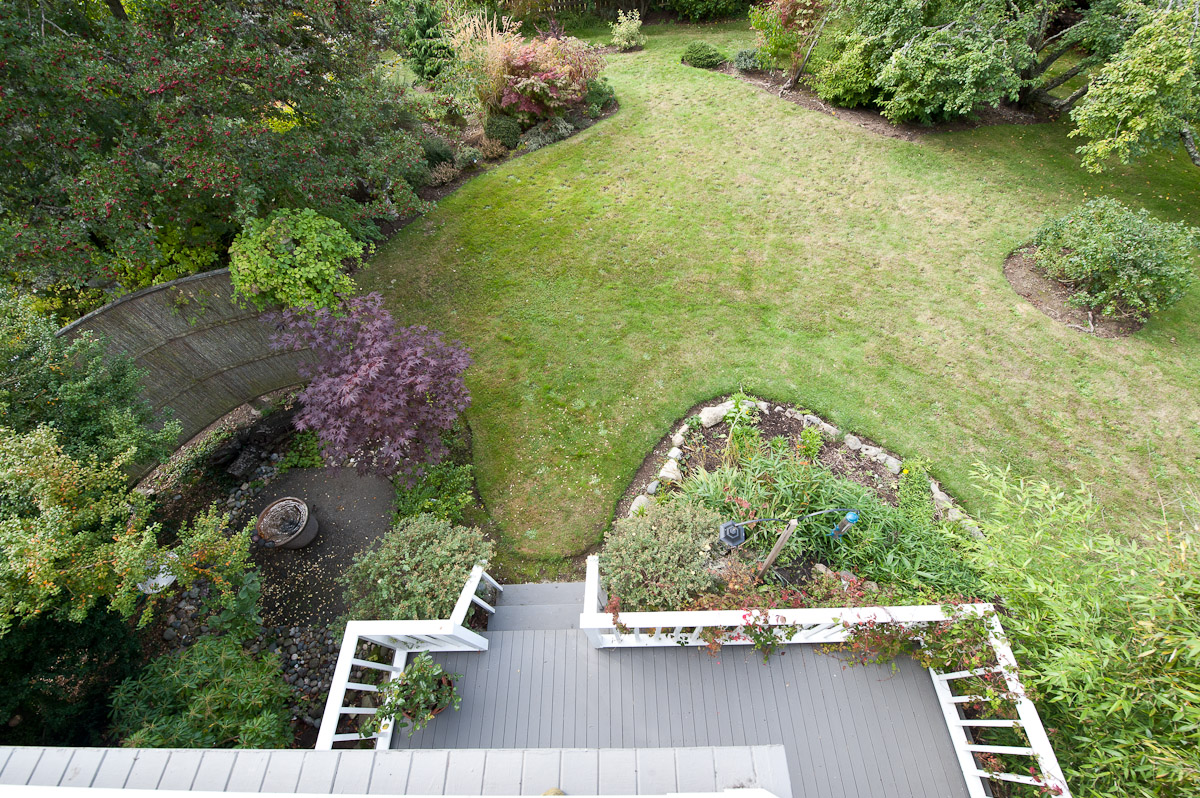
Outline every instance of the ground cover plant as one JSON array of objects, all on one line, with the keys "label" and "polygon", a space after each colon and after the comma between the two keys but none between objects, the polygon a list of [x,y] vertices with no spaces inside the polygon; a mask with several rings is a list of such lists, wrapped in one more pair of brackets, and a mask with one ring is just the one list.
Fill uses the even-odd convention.
[{"label": "ground cover plant", "polygon": [[[500,559],[515,573],[542,574],[599,542],[617,501],[651,445],[695,403],[743,386],[764,397],[801,402],[842,428],[860,431],[896,452],[921,452],[935,477],[971,511],[982,507],[983,495],[969,477],[969,462],[979,458],[1063,483],[1084,479],[1116,524],[1132,522],[1155,500],[1154,479],[1165,492],[1191,478],[1200,427],[1193,363],[1200,359],[1200,298],[1194,290],[1129,339],[1093,340],[1053,322],[1012,292],[1000,269],[1006,256],[1043,223],[1102,193],[1168,221],[1200,224],[1200,181],[1182,151],[1096,177],[1080,169],[1068,123],[987,127],[908,142],[881,138],[828,116],[797,108],[730,77],[679,64],[685,46],[699,37],[729,53],[753,46],[754,32],[740,25],[646,27],[646,49],[611,59],[606,72],[623,100],[620,113],[563,143],[519,159],[471,181],[384,247],[356,278],[364,288],[383,291],[398,320],[443,329],[471,347],[475,364],[468,374],[476,479],[501,536]],[[652,279],[662,292],[633,290]],[[593,38],[607,42],[606,25]]]}]

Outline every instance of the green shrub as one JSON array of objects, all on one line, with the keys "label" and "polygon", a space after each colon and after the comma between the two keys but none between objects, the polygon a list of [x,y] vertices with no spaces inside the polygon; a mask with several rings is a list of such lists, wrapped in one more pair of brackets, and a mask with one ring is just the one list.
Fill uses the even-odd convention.
[{"label": "green shrub", "polygon": [[402,483],[398,483],[394,508],[394,516],[397,521],[425,513],[457,525],[462,520],[463,512],[474,503],[473,484],[473,469],[472,465],[443,462],[428,467],[424,475],[411,487],[405,487]]},{"label": "green shrub", "polygon": [[5,687],[0,693],[0,745],[103,745],[102,736],[108,725],[108,699],[116,685],[134,673],[140,652],[139,640],[129,624],[116,613],[99,606],[78,623],[45,615],[27,617],[0,638],[0,681]]},{"label": "green shrub", "polygon": [[454,152],[445,140],[436,136],[430,136],[421,141],[427,165],[432,169],[443,163],[454,163]]},{"label": "green shrub", "polygon": [[709,69],[715,69],[725,62],[724,56],[711,44],[701,41],[694,41],[687,46],[681,59],[682,63],[698,68]]},{"label": "green shrub", "polygon": [[1200,563],[1195,556],[1196,538],[1184,532],[1135,542],[1125,527],[1112,534],[1103,530],[1106,522],[1087,492],[1068,493],[1043,482],[1012,479],[1006,472],[977,468],[975,474],[991,501],[991,511],[984,524],[987,539],[976,542],[971,554],[987,590],[1004,598],[1004,625],[1027,687],[1035,692],[1038,708],[1074,795],[1160,796],[1178,798],[1200,794]]},{"label": "green shrub", "polygon": [[1050,276],[1069,284],[1075,291],[1069,301],[1073,305],[1096,309],[1106,316],[1132,317],[1144,321],[1151,314],[1178,302],[1188,291],[1195,279],[1191,263],[1200,240],[1200,229],[1156,220],[1145,209],[1135,212],[1112,198],[1097,197],[1069,215],[1045,223],[1035,237],[1037,264]]},{"label": "green shrub", "polygon": [[338,294],[353,293],[354,283],[341,267],[345,259],[360,259],[364,249],[337,221],[320,215],[310,209],[280,209],[264,219],[251,220],[230,248],[232,282],[236,293],[261,309],[273,304],[288,307],[303,307],[309,305],[324,308],[335,306]]},{"label": "green shrub", "polygon": [[739,50],[735,55],[734,64],[739,71],[752,71],[760,69],[759,56],[759,51],[753,48]]},{"label": "green shrub", "polygon": [[359,555],[341,579],[350,618],[365,620],[445,619],[449,617],[471,570],[477,564],[484,564],[494,556],[494,544],[486,539],[479,529],[451,525],[449,521],[426,514],[398,521],[375,547]]},{"label": "green shrub", "polygon": [[622,611],[653,611],[681,609],[697,596],[712,588],[715,580],[705,568],[710,559],[709,547],[715,544],[721,519],[712,511],[694,504],[676,501],[660,501],[649,506],[644,514],[617,520],[607,537],[599,560],[609,595],[618,597]]},{"label": "green shrub", "polygon": [[428,80],[435,78],[455,60],[455,50],[445,36],[442,23],[444,11],[440,3],[426,0],[416,0],[409,5],[399,6],[393,3],[391,15],[393,24],[397,29],[407,64],[418,78]]},{"label": "green shrub", "polygon": [[583,103],[587,115],[591,118],[596,118],[616,100],[615,92],[606,78],[602,77],[588,81]]},{"label": "green shrub", "polygon": [[517,120],[508,115],[493,113],[488,116],[483,129],[486,137],[500,142],[510,149],[514,149],[518,146],[522,130],[521,126]]},{"label": "green shrub", "polygon": [[610,24],[612,32],[612,45],[616,47],[621,51],[627,51],[644,46],[647,39],[641,30],[642,24],[639,11],[635,10],[627,12],[618,9],[616,22]]},{"label": "green shrub", "polygon": [[64,450],[74,457],[94,456],[104,463],[134,450],[133,461],[142,462],[165,459],[172,450],[180,429],[177,422],[169,422],[157,430],[154,411],[141,394],[143,373],[125,352],[110,352],[104,342],[87,331],[73,339],[58,335],[58,325],[35,310],[35,299],[0,288],[0,423],[22,434],[42,426],[53,427]]},{"label": "green shrub", "polygon": [[737,16],[744,16],[751,4],[748,0],[668,0],[668,7],[681,16],[691,21],[696,21],[726,18]]},{"label": "green shrub", "polygon": [[138,677],[122,683],[113,694],[113,729],[126,747],[230,748],[287,748],[293,741],[286,704],[290,692],[282,679],[279,662],[274,653],[256,659],[243,649],[240,641],[228,636],[204,636],[188,649],[154,659]]},{"label": "green shrub", "polygon": [[836,49],[837,57],[825,63],[814,75],[813,86],[820,99],[845,107],[853,108],[873,102],[879,93],[873,82],[875,77],[871,60],[873,44],[863,36],[844,36],[839,39]]},{"label": "green shrub", "polygon": [[474,147],[467,146],[461,149],[455,157],[454,162],[455,167],[463,171],[476,168],[483,159],[483,156],[480,150]]}]

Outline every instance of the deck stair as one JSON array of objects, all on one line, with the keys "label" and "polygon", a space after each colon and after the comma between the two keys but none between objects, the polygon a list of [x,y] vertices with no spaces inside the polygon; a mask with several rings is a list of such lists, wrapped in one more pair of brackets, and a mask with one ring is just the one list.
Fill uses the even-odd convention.
[{"label": "deck stair", "polygon": [[495,614],[489,619],[488,632],[528,631],[535,630],[577,630],[585,587],[583,582],[575,583],[538,583],[505,585],[504,590],[497,601]]}]

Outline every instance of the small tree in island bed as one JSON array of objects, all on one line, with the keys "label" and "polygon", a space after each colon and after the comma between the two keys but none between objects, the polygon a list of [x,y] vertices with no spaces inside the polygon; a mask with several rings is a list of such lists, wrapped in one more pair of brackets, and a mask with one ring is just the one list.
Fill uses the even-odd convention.
[{"label": "small tree in island bed", "polygon": [[402,474],[410,481],[422,474],[426,464],[438,462],[448,451],[441,438],[471,401],[462,376],[470,361],[466,348],[445,342],[440,333],[418,326],[397,329],[379,294],[343,299],[335,312],[323,308],[287,309],[278,318],[283,329],[271,342],[275,349],[313,351],[317,362],[301,367],[301,375],[311,380],[299,397],[301,408],[295,419],[298,429],[315,431],[323,443],[325,455],[331,462],[340,463],[353,459],[361,472],[371,471],[387,476]]}]

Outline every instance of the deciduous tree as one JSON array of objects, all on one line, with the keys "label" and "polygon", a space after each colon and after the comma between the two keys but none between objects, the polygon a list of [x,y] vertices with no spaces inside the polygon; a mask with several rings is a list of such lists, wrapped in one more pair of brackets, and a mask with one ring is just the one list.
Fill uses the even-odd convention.
[{"label": "deciduous tree", "polygon": [[420,204],[403,175],[420,161],[420,147],[399,125],[405,107],[401,90],[387,87],[375,77],[377,12],[368,0],[318,0],[302,3],[274,0],[142,0],[132,7],[110,0],[107,13],[97,3],[47,0],[12,4],[0,18],[0,83],[5,89],[0,111],[0,252],[16,281],[36,287],[65,282],[98,285],[135,266],[154,269],[164,257],[163,236],[181,244],[222,250],[243,221],[279,207],[309,207],[335,219],[361,237],[373,232],[372,218],[405,215]]}]

